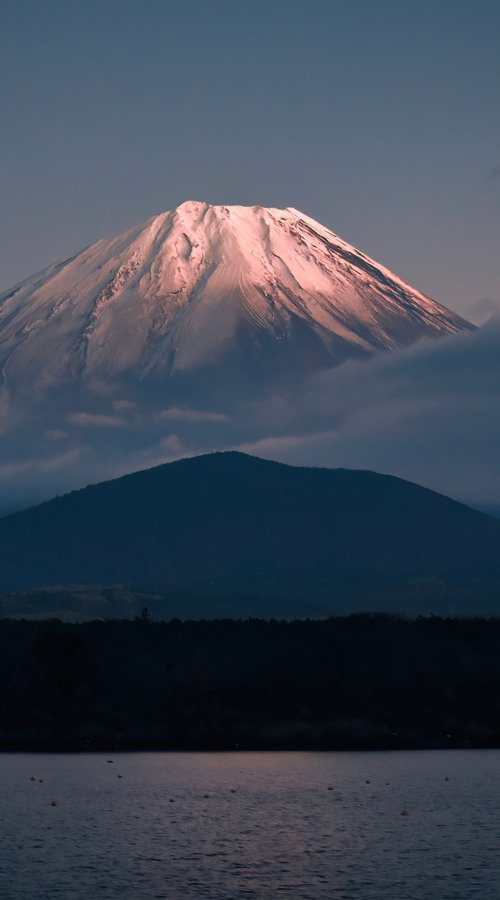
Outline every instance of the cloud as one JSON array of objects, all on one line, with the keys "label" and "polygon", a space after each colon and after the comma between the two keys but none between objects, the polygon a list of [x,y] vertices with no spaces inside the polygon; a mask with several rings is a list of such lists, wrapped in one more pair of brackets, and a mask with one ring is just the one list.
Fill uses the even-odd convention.
[{"label": "cloud", "polygon": [[170,420],[199,423],[208,422],[210,423],[225,422],[229,421],[229,416],[223,413],[213,411],[192,409],[180,407],[171,407],[160,412],[156,415],[158,420]]},{"label": "cloud", "polygon": [[121,389],[119,382],[107,380],[100,380],[96,378],[86,379],[86,389],[97,396],[110,397]]},{"label": "cloud", "polygon": [[0,464],[0,480],[28,472],[34,471],[42,473],[55,472],[63,468],[67,468],[79,462],[86,451],[86,448],[78,447],[61,454],[44,458],[34,457],[17,462],[6,463]]},{"label": "cloud", "polygon": [[489,319],[500,316],[500,297],[495,299],[491,297],[481,297],[470,305],[470,315],[477,323],[482,324],[486,323]]},{"label": "cloud", "polygon": [[82,472],[82,466],[88,454],[88,448],[84,446],[76,446],[60,454],[41,456],[28,456],[23,459],[0,463],[0,515],[6,515],[81,485],[81,481],[75,481],[76,473]]},{"label": "cloud", "polygon": [[126,423],[125,419],[117,416],[99,414],[95,414],[83,412],[77,412],[68,414],[67,421],[71,424],[81,426],[113,428],[116,427],[123,427]]},{"label": "cloud", "polygon": [[7,479],[24,473],[31,470],[38,464],[38,460],[25,460],[23,461],[6,463],[0,464],[0,480]]},{"label": "cloud", "polygon": [[86,448],[82,447],[77,447],[57,456],[42,460],[37,463],[38,468],[43,472],[55,472],[61,469],[70,467],[80,462],[81,458],[86,452]]},{"label": "cloud", "polygon": [[4,435],[21,425],[26,416],[25,411],[17,404],[13,402],[8,391],[4,389],[0,391],[0,436]]},{"label": "cloud", "polygon": [[[10,402],[4,408],[6,424],[15,412],[17,427],[6,430],[0,443],[1,505],[22,495],[29,503],[75,487],[204,452],[233,448],[294,464],[372,469],[401,476],[474,504],[500,504],[500,469],[498,462],[500,438],[500,319],[493,319],[474,332],[420,343],[406,350],[382,353],[364,362],[348,362],[260,398],[244,401],[237,389],[223,400],[219,391],[204,381],[198,394],[192,383],[189,394],[176,384],[162,383],[152,392],[150,385],[123,385],[119,395],[99,400],[99,412],[84,412],[92,407],[89,395],[82,391],[75,410],[73,395],[56,397],[52,406],[35,404],[25,413]],[[85,433],[85,453],[80,445]]]},{"label": "cloud", "polygon": [[125,412],[135,408],[137,404],[133,401],[126,399],[119,399],[114,401],[113,402],[113,408],[118,412]]},{"label": "cloud", "polygon": [[145,448],[131,454],[114,467],[111,477],[118,477],[133,471],[138,471],[190,456],[196,455],[196,451],[191,448],[176,434],[172,433],[163,437]]},{"label": "cloud", "polygon": [[46,429],[45,434],[46,439],[51,442],[55,442],[67,440],[69,437],[69,433],[62,429],[55,428],[53,429]]},{"label": "cloud", "polygon": [[286,416],[283,412],[279,433],[271,433],[240,445],[246,451],[297,464],[368,468],[399,475],[473,503],[500,502],[500,468],[498,464],[500,437],[500,322],[494,320],[473,334],[455,336],[429,343],[423,343],[405,351],[380,355],[363,364],[349,363],[310,379],[302,393],[289,403]]},{"label": "cloud", "polygon": [[336,433],[333,429],[315,433],[295,434],[263,437],[257,440],[236,445],[232,448],[240,451],[267,458],[288,461],[296,457],[300,458],[303,452],[306,454],[320,450],[323,446],[328,448]]}]

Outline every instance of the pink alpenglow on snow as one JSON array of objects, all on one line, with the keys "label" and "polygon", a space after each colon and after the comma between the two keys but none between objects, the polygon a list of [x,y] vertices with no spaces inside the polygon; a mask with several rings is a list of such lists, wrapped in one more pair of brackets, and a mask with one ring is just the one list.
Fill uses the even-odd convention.
[{"label": "pink alpenglow on snow", "polygon": [[117,237],[97,242],[72,258],[49,267],[0,296],[0,362],[5,386],[36,381],[45,388],[79,380],[126,375],[141,379],[190,372],[220,363],[250,348],[268,356],[280,345],[288,345],[296,356],[296,365],[310,369],[384,350],[407,346],[423,336],[444,335],[472,327],[464,319],[435,302],[298,210],[235,206],[215,206],[190,200],[173,210],[159,215]]}]

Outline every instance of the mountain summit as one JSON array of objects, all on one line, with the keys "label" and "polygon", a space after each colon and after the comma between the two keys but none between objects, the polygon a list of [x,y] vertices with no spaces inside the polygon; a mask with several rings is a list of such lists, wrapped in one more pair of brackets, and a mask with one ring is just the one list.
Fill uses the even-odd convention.
[{"label": "mountain summit", "polygon": [[[294,209],[211,205],[191,200],[114,238],[103,240],[29,278],[0,298],[0,512],[12,510],[66,490],[197,452],[250,446],[271,434],[331,428],[331,417],[305,398],[316,395],[316,375],[347,360],[364,360],[379,352],[406,347],[418,339],[474,329],[472,325],[419,292],[312,219]],[[299,397],[307,413],[297,425],[295,409],[300,409]]]},{"label": "mountain summit", "polygon": [[[180,460],[80,490],[0,520],[0,589],[26,589],[58,584],[131,584],[192,593],[206,597],[205,611],[210,617],[217,613],[209,598],[233,596],[235,615],[241,615],[237,600],[244,594],[268,599],[264,614],[269,614],[271,597],[282,599],[281,614],[290,615],[294,598],[301,599],[300,615],[306,615],[320,599],[328,612],[379,608],[426,613],[430,597],[442,609],[458,612],[467,604],[477,613],[498,609],[498,587],[500,579],[500,522],[417,485],[369,471],[293,467],[229,451]],[[173,613],[182,614],[182,599]]]},{"label": "mountain summit", "polygon": [[36,382],[45,389],[78,381],[126,376],[143,379],[180,375],[239,361],[262,363],[274,372],[285,365],[307,371],[382,350],[404,347],[423,336],[437,336],[472,328],[468,322],[415,289],[314,220],[295,209],[211,205],[190,200],[118,236],[98,242],[69,259],[49,267],[0,296],[0,366],[6,387]]}]

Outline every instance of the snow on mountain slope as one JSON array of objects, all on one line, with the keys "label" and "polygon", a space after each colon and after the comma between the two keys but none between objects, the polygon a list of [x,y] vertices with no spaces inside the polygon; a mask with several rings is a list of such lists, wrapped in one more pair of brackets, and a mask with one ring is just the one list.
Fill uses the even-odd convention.
[{"label": "snow on mountain slope", "polygon": [[[373,376],[373,365],[393,357],[378,352],[405,348],[419,339],[474,329],[469,323],[417,291],[309,217],[293,209],[210,205],[189,201],[110,240],[102,240],[66,260],[49,267],[0,296],[0,513],[83,485],[198,452],[254,445],[270,436],[313,434],[338,427],[348,405],[353,415]],[[334,410],[317,383],[333,368],[340,378],[326,393],[335,399]],[[346,388],[356,371],[361,372],[356,397],[352,401]],[[350,451],[331,465],[350,464]],[[342,367],[340,362],[359,359],[358,366]],[[370,440],[363,443],[369,457]]]},{"label": "snow on mountain slope", "polygon": [[39,390],[71,383],[127,376],[137,380],[191,373],[208,366],[222,365],[237,356],[275,359],[310,370],[379,351],[407,346],[422,336],[438,336],[473,328],[468,322],[416,290],[315,221],[294,209],[210,205],[190,200],[113,239],[100,241],[73,257],[48,268],[0,296],[0,367],[4,386],[11,389],[36,382]]}]

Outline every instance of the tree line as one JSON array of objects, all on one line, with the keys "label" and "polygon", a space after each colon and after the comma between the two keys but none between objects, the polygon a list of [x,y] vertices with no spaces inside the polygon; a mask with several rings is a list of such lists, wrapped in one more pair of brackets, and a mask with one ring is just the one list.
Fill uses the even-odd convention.
[{"label": "tree line", "polygon": [[93,621],[74,625],[60,621],[0,620],[0,749],[94,749],[161,748],[168,749],[307,748],[312,749],[500,746],[500,619],[403,618],[381,615],[356,615],[320,620],[277,621],[265,619],[155,622],[145,608],[134,620]]}]

